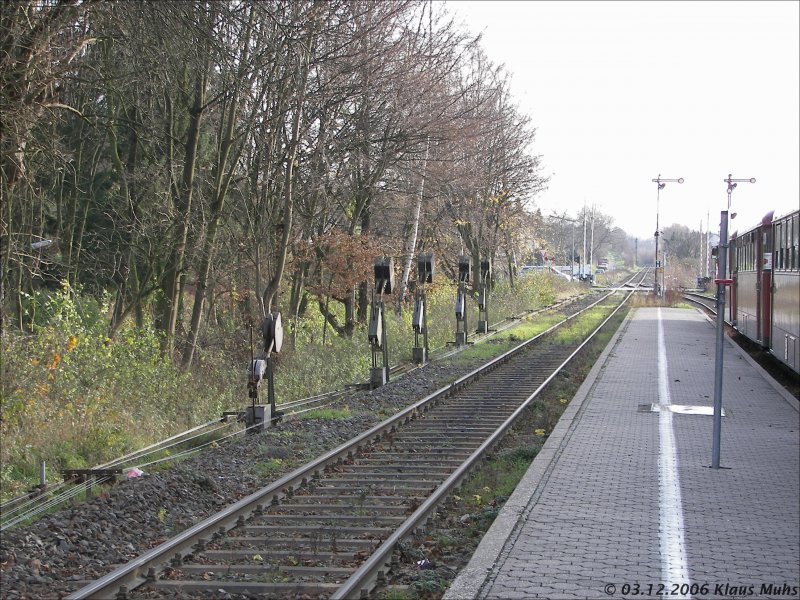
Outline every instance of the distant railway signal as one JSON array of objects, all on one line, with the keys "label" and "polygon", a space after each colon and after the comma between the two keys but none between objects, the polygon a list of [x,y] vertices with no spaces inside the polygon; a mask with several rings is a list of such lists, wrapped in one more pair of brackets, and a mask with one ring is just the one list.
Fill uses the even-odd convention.
[{"label": "distant railway signal", "polygon": [[[273,353],[281,352],[284,334],[280,312],[273,312],[266,315],[261,326],[263,353],[257,358],[254,351],[252,326],[251,330],[251,359],[248,371],[248,395],[252,403],[243,414],[248,433],[259,433],[269,424],[278,421],[283,414],[276,409],[274,386]],[[262,398],[266,387],[266,399]]]},{"label": "distant railway signal", "polygon": [[[654,234],[655,240],[655,252],[654,261],[657,267],[661,264],[659,257],[659,238],[662,233],[659,227],[660,197],[660,191],[666,187],[666,183],[673,182],[680,184],[684,182],[683,178],[672,179],[664,178],[659,174],[657,178],[650,181],[657,183],[657,199],[656,222],[656,230]],[[655,277],[654,294],[663,298],[664,290],[664,283],[663,272],[659,281],[659,274],[657,271]]]}]

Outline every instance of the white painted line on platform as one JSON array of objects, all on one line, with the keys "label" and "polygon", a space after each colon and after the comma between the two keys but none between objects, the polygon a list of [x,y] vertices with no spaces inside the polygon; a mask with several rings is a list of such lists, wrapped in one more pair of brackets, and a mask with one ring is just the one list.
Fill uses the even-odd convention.
[{"label": "white painted line on platform", "polygon": [[[698,415],[702,415],[713,416],[713,406],[697,405],[676,405],[672,404],[668,405],[654,404],[650,404],[650,412],[659,412],[662,410],[667,410],[675,414]],[[726,414],[724,407],[722,410],[722,416],[725,418]]]},{"label": "white painted line on platform", "polygon": [[[663,584],[668,585],[670,590],[677,584],[679,590],[682,586],[690,587],[685,549],[683,516],[681,492],[677,469],[677,460],[672,423],[672,410],[660,410],[659,415],[659,475],[660,497],[660,521],[659,526]],[[657,315],[658,384],[659,404],[665,407],[671,406],[671,401],[668,382],[668,369],[661,308],[658,308]],[[678,596],[684,598],[690,596]]]}]

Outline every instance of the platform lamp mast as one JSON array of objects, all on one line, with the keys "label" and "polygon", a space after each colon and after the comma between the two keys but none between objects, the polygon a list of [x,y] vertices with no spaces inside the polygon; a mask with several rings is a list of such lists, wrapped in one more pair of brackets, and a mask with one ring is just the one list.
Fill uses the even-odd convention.
[{"label": "platform lamp mast", "polygon": [[732,193],[739,182],[756,183],[756,178],[742,179],[735,179],[729,174],[728,178],[722,181],[727,182],[727,209],[721,212],[719,250],[717,254],[718,272],[715,281],[717,285],[716,298],[717,319],[715,365],[715,376],[713,414],[712,468],[720,469],[720,451],[721,429],[724,338],[725,285],[730,285],[733,280],[727,276],[728,267],[727,262],[729,244],[728,239],[728,224]]},{"label": "platform lamp mast", "polygon": [[663,277],[662,280],[662,285],[659,285],[659,271],[661,267],[658,254],[659,244],[659,237],[661,233],[659,226],[660,200],[660,191],[665,187],[667,182],[673,182],[681,184],[685,181],[683,178],[672,179],[664,178],[659,174],[657,178],[650,181],[657,183],[657,202],[656,221],[655,242],[655,282],[654,291],[657,296],[662,296],[663,289]]}]

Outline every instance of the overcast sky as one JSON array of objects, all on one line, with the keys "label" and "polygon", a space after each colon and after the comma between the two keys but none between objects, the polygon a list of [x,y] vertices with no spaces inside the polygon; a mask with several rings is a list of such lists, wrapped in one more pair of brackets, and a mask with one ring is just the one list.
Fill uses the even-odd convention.
[{"label": "overcast sky", "polygon": [[468,31],[483,34],[483,48],[494,63],[503,64],[512,75],[511,89],[521,111],[529,115],[537,129],[535,152],[543,156],[543,173],[552,177],[549,187],[536,201],[545,214],[566,210],[573,216],[586,203],[613,217],[617,225],[638,238],[652,237],[656,227],[656,177],[685,178],[683,185],[670,184],[660,193],[659,222],[662,228],[676,222],[697,230],[710,211],[711,231],[718,231],[721,212],[728,202],[724,180],[730,172],[735,178],[757,178],[756,184],[740,183],[733,194],[731,212],[739,213],[730,230],[749,228],[772,208],[780,215],[798,207],[800,195],[800,17],[798,1],[765,2],[546,1],[447,0],[447,8]]}]

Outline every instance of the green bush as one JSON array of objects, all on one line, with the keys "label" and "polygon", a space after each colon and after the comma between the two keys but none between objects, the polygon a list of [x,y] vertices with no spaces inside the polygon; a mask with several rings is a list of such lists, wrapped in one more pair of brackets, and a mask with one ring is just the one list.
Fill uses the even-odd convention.
[{"label": "green bush", "polygon": [[[2,386],[0,396],[2,410],[0,459],[5,468],[0,473],[3,498],[14,495],[38,477],[38,463],[44,459],[51,471],[67,468],[88,468],[186,428],[187,422],[197,423],[186,400],[198,396],[186,393],[192,378],[178,372],[170,361],[161,357],[158,335],[150,330],[125,328],[113,341],[106,336],[108,306],[83,297],[66,286],[40,304],[32,336],[7,332],[3,340]],[[210,397],[214,390],[204,390]]]},{"label": "green bush", "polygon": [[[95,299],[65,285],[55,293],[41,293],[28,300],[30,314],[35,315],[32,335],[7,330],[3,339],[0,394],[0,482],[2,498],[11,498],[38,481],[38,462],[45,460],[51,474],[63,468],[88,468],[183,431],[247,404],[246,372],[249,346],[245,332],[232,326],[237,319],[225,314],[214,326],[209,324],[196,366],[188,373],[178,370],[170,359],[161,355],[161,336],[151,327],[137,328],[127,323],[112,340],[107,336],[111,299],[107,296]],[[299,323],[287,323],[285,350],[275,357],[275,390],[278,403],[306,397],[368,380],[371,357],[365,324],[359,326],[351,338],[339,337],[328,327],[322,345],[324,320],[313,302],[308,313]],[[518,279],[515,289],[500,281],[490,295],[490,323],[530,309],[540,307],[572,289],[552,277],[541,275]],[[430,349],[441,348],[454,339],[455,319],[454,313],[455,283],[440,281],[427,288],[429,341]],[[394,365],[411,359],[413,299],[409,300],[398,315],[390,298],[385,310],[390,364]],[[478,313],[474,300],[469,300],[468,331],[475,331]]]}]

